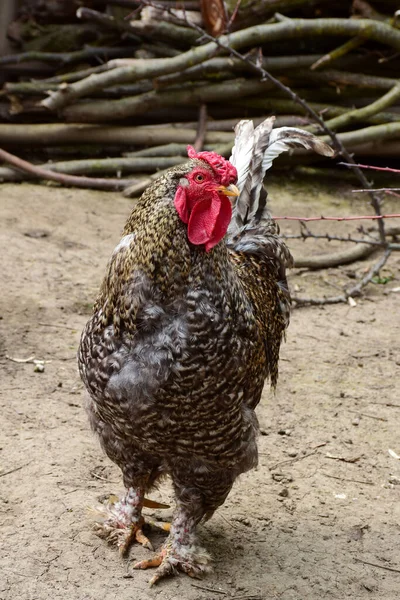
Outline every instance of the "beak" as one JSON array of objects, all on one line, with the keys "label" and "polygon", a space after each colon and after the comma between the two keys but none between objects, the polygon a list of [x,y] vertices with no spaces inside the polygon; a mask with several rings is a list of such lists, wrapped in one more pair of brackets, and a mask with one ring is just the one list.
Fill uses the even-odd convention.
[{"label": "beak", "polygon": [[239,189],[233,184],[232,184],[227,187],[223,186],[216,187],[218,188],[215,189],[220,192],[227,196],[229,196],[236,197],[240,195]]}]

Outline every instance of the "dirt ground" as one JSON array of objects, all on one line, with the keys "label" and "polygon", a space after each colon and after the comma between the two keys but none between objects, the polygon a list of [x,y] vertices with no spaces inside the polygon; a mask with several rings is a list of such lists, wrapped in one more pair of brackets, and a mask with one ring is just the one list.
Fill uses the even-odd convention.
[{"label": "dirt ground", "polygon": [[[183,575],[148,588],[149,571],[131,571],[131,562],[148,556],[149,551],[135,546],[127,562],[91,532],[91,522],[87,507],[122,489],[119,471],[104,456],[90,431],[82,405],[84,390],[78,376],[75,356],[81,329],[87,319],[109,255],[116,244],[132,203],[116,194],[25,185],[1,185],[0,190],[0,218],[1,287],[0,310],[1,425],[0,436],[0,600],[144,600],[154,598],[188,600],[239,599],[243,600],[398,599],[400,591],[400,461],[388,449],[400,454],[400,407],[399,386],[400,344],[399,293],[390,290],[400,287],[400,256],[392,256],[382,275],[394,277],[385,285],[372,284],[354,308],[347,305],[295,309],[282,355],[280,380],[275,397],[266,387],[258,414],[261,426],[259,468],[240,477],[224,506],[200,530],[202,541],[215,558],[214,572],[200,582]],[[269,187],[275,213],[311,215],[368,212],[365,199],[355,202],[350,190],[336,188],[333,197],[327,187],[275,182]],[[306,271],[291,275],[291,286],[299,295],[336,295],[338,286],[363,273],[370,262],[361,262],[345,267],[313,273]],[[327,251],[328,243],[292,241],[294,254]],[[45,372],[35,372],[35,364],[14,362],[31,356],[45,361]],[[172,499],[167,483],[151,497],[160,500]],[[354,229],[354,225],[333,224],[328,229],[337,235]],[[162,534],[149,532],[156,547],[162,543]],[[156,513],[168,517],[170,509]],[[284,231],[297,231],[293,224]]]}]

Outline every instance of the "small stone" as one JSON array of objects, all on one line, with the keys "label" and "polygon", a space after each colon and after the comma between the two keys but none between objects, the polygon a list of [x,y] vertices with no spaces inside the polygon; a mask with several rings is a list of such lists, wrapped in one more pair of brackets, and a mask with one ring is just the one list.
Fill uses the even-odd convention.
[{"label": "small stone", "polygon": [[360,423],[360,416],[359,418],[358,416],[354,418],[351,423],[352,423],[353,426],[358,426]]},{"label": "small stone", "polygon": [[284,436],[290,436],[292,432],[292,430],[288,429],[283,429],[283,428],[278,430],[278,434]]},{"label": "small stone", "polygon": [[45,370],[45,365],[41,363],[39,363],[34,366],[34,372],[37,373],[43,373]]},{"label": "small stone", "polygon": [[289,492],[287,488],[284,488],[278,493],[281,497],[285,498],[289,496]]},{"label": "small stone", "polygon": [[390,484],[396,485],[400,485],[400,478],[394,475],[390,475],[388,480]]},{"label": "small stone", "polygon": [[289,449],[287,453],[289,457],[295,457],[299,454],[298,453],[296,450],[292,449],[290,451]]},{"label": "small stone", "polygon": [[41,229],[32,229],[25,232],[24,231],[24,236],[38,239],[47,237],[50,235],[49,231]]},{"label": "small stone", "polygon": [[371,592],[376,590],[377,589],[377,585],[375,581],[371,578],[371,579],[368,578],[363,581],[361,585],[368,591]]}]

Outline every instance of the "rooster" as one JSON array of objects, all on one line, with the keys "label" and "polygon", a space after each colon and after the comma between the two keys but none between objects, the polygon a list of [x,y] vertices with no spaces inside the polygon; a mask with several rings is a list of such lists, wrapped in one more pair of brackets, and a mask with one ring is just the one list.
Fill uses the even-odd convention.
[{"label": "rooster", "polygon": [[252,121],[241,121],[235,128],[236,137],[230,162],[213,152],[198,152],[188,146],[189,161],[171,169],[149,186],[132,211],[110,261],[92,315],[83,332],[79,352],[79,371],[89,393],[88,412],[91,424],[107,456],[121,468],[126,492],[117,502],[103,507],[104,519],[97,524],[97,533],[117,545],[123,555],[135,541],[151,549],[151,544],[143,532],[142,510],[146,495],[164,474],[171,476],[177,505],[166,541],[156,556],[135,564],[138,569],[157,567],[151,585],[166,575],[181,571],[198,578],[210,569],[210,556],[198,543],[195,530],[200,521],[208,519],[226,499],[237,476],[257,465],[257,419],[254,411],[260,399],[265,380],[269,377],[273,387],[277,384],[279,348],[289,320],[290,299],[285,272],[292,259],[267,208],[263,177],[276,155],[297,145],[331,157],[332,149],[307,131],[286,127],[274,129],[272,116],[254,129]]}]

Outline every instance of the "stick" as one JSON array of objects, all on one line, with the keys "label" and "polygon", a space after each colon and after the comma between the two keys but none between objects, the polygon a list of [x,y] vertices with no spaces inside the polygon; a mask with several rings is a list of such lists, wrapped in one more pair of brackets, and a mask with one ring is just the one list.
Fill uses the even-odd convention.
[{"label": "stick", "polygon": [[277,463],[274,465],[269,467],[269,470],[272,471],[276,469],[279,466],[283,464],[292,463],[299,461],[317,453],[318,451],[319,450],[315,449],[314,450],[308,453],[292,458],[286,459]]},{"label": "stick", "polygon": [[[104,144],[150,146],[172,142],[176,143],[193,144],[196,137],[196,129],[183,131],[172,127],[159,127],[103,126],[89,124],[69,123],[48,123],[46,124],[0,124],[0,145],[29,146],[35,145],[40,146],[54,146],[78,144]],[[231,147],[233,143],[233,134],[222,132],[206,132],[205,144],[230,143]]]},{"label": "stick", "polygon": [[374,276],[376,276],[387,261],[391,253],[391,250],[387,250],[378,261],[372,266],[364,277],[354,286],[349,289],[344,291],[344,294],[338,296],[321,298],[320,299],[299,297],[295,296],[291,298],[296,304],[297,306],[316,305],[334,304],[343,302],[346,303],[350,297],[361,295],[361,290],[371,281]]},{"label": "stick", "polygon": [[15,468],[11,469],[7,471],[3,472],[0,473],[0,477],[7,476],[5,475],[11,474],[20,470],[25,467],[29,465],[31,461],[30,462]]},{"label": "stick", "polygon": [[110,190],[114,191],[123,189],[132,183],[131,181],[114,179],[93,179],[85,177],[81,177],[52,172],[32,164],[11,154],[0,148],[0,159],[32,175],[37,178],[42,179],[55,181],[64,185],[71,186],[95,189]]},{"label": "stick", "polygon": [[323,56],[311,65],[310,69],[315,70],[326,64],[334,61],[343,56],[352,50],[358,47],[364,43],[364,38],[358,36],[348,41],[329,53]]},{"label": "stick", "polygon": [[329,478],[337,479],[338,480],[343,481],[368,485],[375,485],[374,482],[366,480],[361,480],[346,478],[341,477],[322,472],[323,475]]},{"label": "stick", "polygon": [[379,99],[368,105],[361,108],[352,110],[342,115],[332,119],[326,122],[326,126],[336,130],[371,117],[392,105],[400,98],[400,85],[396,85]]},{"label": "stick", "polygon": [[199,111],[199,115],[198,124],[196,135],[196,139],[194,143],[194,147],[197,152],[201,151],[203,148],[207,127],[207,107],[205,104],[201,104]]},{"label": "stick", "polygon": [[358,245],[349,249],[339,251],[335,253],[319,255],[315,256],[297,257],[294,258],[294,268],[305,268],[312,269],[331,268],[337,266],[354,262],[365,259],[376,251],[377,247],[373,245]]},{"label": "stick", "polygon": [[[34,167],[43,169],[47,172],[49,171],[71,175],[112,175],[116,176],[120,174],[149,172],[152,173],[161,169],[165,170],[183,162],[187,162],[188,158],[181,156],[173,156],[169,157],[145,157],[97,159],[91,159],[64,161],[47,163],[40,165]],[[23,174],[12,169],[0,168],[0,181],[20,181],[26,178]],[[125,186],[117,188],[123,190]],[[133,183],[129,181],[129,186]]]},{"label": "stick", "polygon": [[379,223],[379,220],[390,218],[400,218],[400,214],[395,214],[375,215],[352,216],[344,217],[335,217],[331,216],[325,217],[326,216],[314,217],[306,217],[278,216],[271,217],[275,220],[290,220],[307,222],[327,220],[325,221],[341,221],[364,220],[377,220]]},{"label": "stick", "polygon": [[[383,417],[379,417],[377,416],[364,413],[361,413],[360,411],[349,409],[344,409],[348,412],[350,412],[364,417],[382,421],[388,421],[388,419]],[[354,358],[360,358],[362,357],[358,357],[354,356]]]},{"label": "stick", "polygon": [[222,590],[217,590],[213,588],[192,583],[191,582],[191,586],[202,590],[207,591],[218,594],[226,595],[229,593]]},{"label": "stick", "polygon": [[84,101],[65,108],[61,113],[68,121],[92,123],[107,122],[125,119],[129,117],[136,116],[161,107],[172,106],[195,105],[251,95],[264,93],[271,89],[271,83],[266,81],[248,80],[239,78],[221,83],[204,85],[195,87],[162,91],[160,92],[152,91],[137,96],[127,97],[118,100],[106,101]]},{"label": "stick", "polygon": [[[195,66],[167,75],[161,76],[155,80],[155,87],[157,88],[183,81],[192,81],[197,79],[201,79],[210,74],[218,74],[222,72],[251,71],[250,67],[238,59],[231,57],[220,57],[209,59]],[[282,56],[263,58],[262,62],[263,68],[275,71],[280,71],[290,69],[309,67],[312,62],[319,55],[298,55],[296,56]]]},{"label": "stick", "polygon": [[62,52],[58,53],[35,51],[24,52],[17,54],[7,55],[0,57],[0,66],[12,64],[18,64],[30,61],[37,61],[53,63],[57,65],[68,65],[90,58],[101,58],[104,60],[109,60],[124,55],[129,56],[133,54],[132,48],[120,47],[95,47],[88,46],[81,50],[69,52]]},{"label": "stick", "polygon": [[400,569],[398,569],[390,567],[367,561],[354,557],[354,560],[357,562],[367,565],[375,567],[389,571],[397,573],[400,573]]},{"label": "stick", "polygon": [[128,33],[131,40],[135,43],[140,44],[141,38],[134,34],[129,23],[123,20],[117,19],[112,16],[84,7],[79,7],[76,13],[77,18],[96,23],[107,29],[115,30],[124,33]]},{"label": "stick", "polygon": [[388,90],[398,84],[398,80],[394,78],[369,75],[332,69],[327,69],[321,72],[315,73],[301,68],[288,74],[288,77],[295,80],[303,80],[308,83],[313,82],[317,83],[321,82],[330,83],[336,83],[345,86],[355,86],[358,88],[383,89]]},{"label": "stick", "polygon": [[[275,98],[271,97],[265,98],[257,98],[251,97],[244,100],[240,99],[236,99],[232,101],[234,105],[247,109],[252,108],[265,110],[273,112],[304,114],[305,112],[301,106],[292,100],[288,100],[283,98]],[[344,114],[349,111],[341,106],[318,102],[310,102],[307,104],[317,113],[323,114],[324,117],[333,117]],[[383,112],[369,118],[368,122],[374,124],[386,124],[389,122],[396,122],[400,121],[399,114],[392,112]],[[307,129],[315,128],[315,125],[303,127]]]},{"label": "stick", "polygon": [[[361,169],[370,169],[380,171],[390,172],[393,173],[400,174],[400,170],[399,169],[395,169],[388,167],[380,167],[371,165],[357,164],[356,166]],[[338,165],[348,166],[350,167],[354,167],[354,165],[352,164],[341,162],[342,163],[338,163]]]}]

